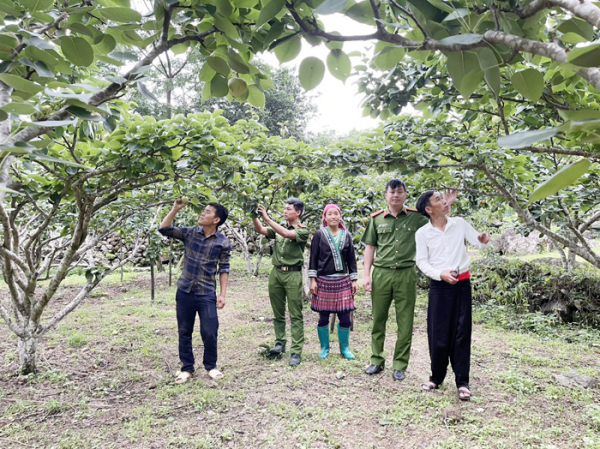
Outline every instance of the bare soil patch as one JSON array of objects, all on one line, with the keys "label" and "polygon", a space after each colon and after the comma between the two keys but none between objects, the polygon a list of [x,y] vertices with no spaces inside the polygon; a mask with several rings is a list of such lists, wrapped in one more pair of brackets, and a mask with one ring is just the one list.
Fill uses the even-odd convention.
[{"label": "bare soil patch", "polygon": [[[197,373],[192,381],[181,386],[172,383],[179,368],[174,300],[175,288],[168,286],[166,273],[158,276],[157,299],[151,304],[148,274],[126,284],[104,284],[40,344],[39,376],[17,377],[16,340],[4,325],[0,327],[0,447],[5,448],[222,448],[524,448],[528,447],[581,448],[600,447],[600,391],[565,388],[553,383],[552,374],[574,372],[591,376],[600,372],[597,348],[591,345],[569,344],[556,338],[543,341],[534,334],[519,334],[475,325],[473,336],[472,382],[473,400],[464,404],[457,399],[451,370],[443,388],[433,393],[421,393],[419,385],[427,379],[429,370],[425,318],[425,299],[421,297],[417,307],[410,365],[405,382],[394,382],[391,377],[391,353],[395,340],[395,324],[390,317],[386,347],[388,363],[383,373],[372,378],[363,373],[370,359],[370,298],[359,296],[350,346],[358,359],[346,362],[339,354],[336,335],[332,335],[332,352],[327,360],[318,359],[317,314],[305,308],[305,346],[300,367],[289,368],[287,355],[275,362],[262,358],[260,344],[273,342],[272,317],[264,277],[249,278],[234,274],[230,283],[227,306],[220,314],[219,367],[226,377],[216,383],[206,375],[201,365],[202,347],[199,332],[194,335]],[[77,292],[72,288],[62,288],[55,308]]]}]

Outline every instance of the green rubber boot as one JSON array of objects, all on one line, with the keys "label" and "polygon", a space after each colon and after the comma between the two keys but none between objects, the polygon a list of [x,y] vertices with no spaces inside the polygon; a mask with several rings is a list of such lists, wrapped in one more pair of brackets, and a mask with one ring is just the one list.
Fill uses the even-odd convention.
[{"label": "green rubber boot", "polygon": [[338,325],[337,326],[339,343],[340,347],[340,351],[344,358],[351,360],[355,359],[354,355],[349,349],[349,338],[350,328],[343,328]]},{"label": "green rubber boot", "polygon": [[328,326],[324,326],[320,327],[317,327],[318,335],[321,346],[321,351],[319,354],[319,358],[324,359],[328,357],[330,349],[329,338],[329,330]]}]

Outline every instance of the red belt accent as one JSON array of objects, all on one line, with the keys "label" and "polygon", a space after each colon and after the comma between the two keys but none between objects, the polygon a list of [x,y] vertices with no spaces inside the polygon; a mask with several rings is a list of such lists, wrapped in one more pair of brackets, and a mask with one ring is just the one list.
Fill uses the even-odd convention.
[{"label": "red belt accent", "polygon": [[465,280],[470,279],[471,276],[469,270],[458,275],[458,281],[462,281]]}]

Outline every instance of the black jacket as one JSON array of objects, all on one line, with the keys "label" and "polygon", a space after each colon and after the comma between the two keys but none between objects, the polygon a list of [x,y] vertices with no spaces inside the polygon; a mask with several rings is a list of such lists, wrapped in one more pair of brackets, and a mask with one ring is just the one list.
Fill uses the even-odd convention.
[{"label": "black jacket", "polygon": [[351,236],[347,231],[344,244],[342,248],[341,255],[344,266],[343,271],[336,271],[332,251],[326,236],[327,228],[321,228],[314,236],[312,240],[308,275],[311,277],[324,276],[342,273],[349,273],[352,280],[358,280],[357,270],[357,266],[353,241]]}]

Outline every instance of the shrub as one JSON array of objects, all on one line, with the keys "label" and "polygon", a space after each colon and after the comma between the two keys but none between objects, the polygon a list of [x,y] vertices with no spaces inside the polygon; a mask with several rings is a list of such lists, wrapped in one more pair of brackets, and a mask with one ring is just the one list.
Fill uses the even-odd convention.
[{"label": "shrub", "polygon": [[[508,259],[496,256],[484,258],[474,262],[471,266],[473,285],[473,302],[513,306],[520,312],[541,312],[555,316],[566,322],[578,322],[600,328],[600,275],[598,270],[583,266],[570,271],[547,265]],[[540,324],[532,321],[532,327]]]}]

